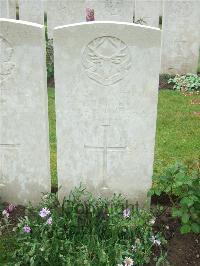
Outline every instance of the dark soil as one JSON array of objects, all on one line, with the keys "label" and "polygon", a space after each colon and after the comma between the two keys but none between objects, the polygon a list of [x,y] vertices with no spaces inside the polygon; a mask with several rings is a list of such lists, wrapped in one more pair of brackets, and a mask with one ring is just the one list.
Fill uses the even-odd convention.
[{"label": "dark soil", "polygon": [[173,86],[175,86],[171,83],[169,84],[168,82],[169,78],[175,77],[170,75],[165,74],[161,74],[159,77],[159,90],[168,89],[169,89],[173,90]]},{"label": "dark soil", "polygon": [[[165,195],[160,196],[162,197],[157,198],[157,203],[155,196],[152,200],[153,204],[152,203],[152,208],[154,208],[156,203],[161,204],[164,208],[163,212],[156,220],[154,227],[155,232],[162,232],[164,236],[167,241],[167,244],[165,248],[167,253],[167,260],[170,266],[183,266],[187,265],[200,266],[200,236],[192,233],[182,235],[179,230],[180,226],[180,221],[172,217],[170,213],[171,208],[170,199]],[[150,266],[156,265],[155,263],[151,263]],[[159,252],[158,249],[155,253]]]},{"label": "dark soil", "polygon": [[48,87],[53,87],[54,89],[55,86],[54,77],[50,77],[50,79],[49,77],[47,81]]}]

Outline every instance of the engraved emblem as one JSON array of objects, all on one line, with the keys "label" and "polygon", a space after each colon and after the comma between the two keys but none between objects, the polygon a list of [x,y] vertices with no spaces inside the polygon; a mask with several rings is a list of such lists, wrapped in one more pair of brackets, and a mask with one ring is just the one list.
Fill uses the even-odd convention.
[{"label": "engraved emblem", "polygon": [[16,65],[12,62],[11,62],[13,54],[13,49],[7,40],[0,36],[0,52],[1,50],[0,57],[0,82],[1,82],[8,78],[11,74],[15,66]]},{"label": "engraved emblem", "polygon": [[109,36],[100,37],[95,39],[89,43],[83,52],[82,57],[82,63],[89,78],[103,85],[111,85],[116,83],[123,79],[129,70],[131,66],[131,56],[128,48],[126,44],[118,38]]}]

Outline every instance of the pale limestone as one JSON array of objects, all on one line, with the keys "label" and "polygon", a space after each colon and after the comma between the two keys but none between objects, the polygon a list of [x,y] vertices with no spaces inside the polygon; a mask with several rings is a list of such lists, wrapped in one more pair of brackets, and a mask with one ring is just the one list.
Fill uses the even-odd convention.
[{"label": "pale limestone", "polygon": [[133,22],[134,10],[134,0],[100,0],[102,1],[94,0],[87,0],[86,2],[86,6],[87,6],[94,9],[95,13],[95,20],[98,21],[112,21],[129,22]]},{"label": "pale limestone", "polygon": [[180,1],[171,1],[167,0],[169,1],[164,1],[164,8],[163,23],[162,27],[163,31],[162,38],[162,73],[174,74],[197,73],[197,68],[199,55],[200,33],[200,0]]},{"label": "pale limestone", "polygon": [[76,0],[78,1],[70,0],[47,0],[49,1],[45,1],[45,9],[47,13],[48,34],[48,38],[51,39],[53,36],[53,29],[54,27],[73,23],[82,22],[86,21],[85,4],[85,0]]},{"label": "pale limestone", "polygon": [[161,16],[162,18],[163,14],[163,0],[157,0],[159,3],[159,16]]},{"label": "pale limestone", "polygon": [[16,19],[16,1],[14,0],[0,0],[0,18],[9,18]]},{"label": "pale limestone", "polygon": [[19,16],[20,20],[28,21],[40,24],[44,24],[44,4],[43,0],[19,0]]},{"label": "pale limestone", "polygon": [[159,27],[159,19],[160,5],[160,1],[156,0],[135,0],[135,21],[142,20],[144,25],[155,27]]},{"label": "pale limestone", "polygon": [[160,30],[135,24],[115,22],[93,22],[70,25],[56,28],[54,32],[55,72],[56,109],[57,131],[57,154],[58,172],[59,198],[69,194],[70,190],[81,183],[90,191],[96,195],[109,196],[115,192],[121,193],[133,202],[138,201],[143,204],[148,190],[151,186],[151,179],[153,168],[153,162],[156,124],[158,85],[158,79],[160,67]]},{"label": "pale limestone", "polygon": [[59,26],[86,21],[86,8],[94,9],[95,17],[95,21],[114,21],[133,22],[134,10],[134,0],[85,0],[45,0],[45,10],[47,11],[48,29],[48,34],[49,38],[52,38],[52,32],[54,27]]},{"label": "pale limestone", "polygon": [[36,24],[13,20],[0,19],[0,116],[0,183],[6,185],[1,192],[1,197],[4,201],[11,202],[15,204],[27,204],[29,200],[35,205],[40,199],[41,193],[50,192],[51,179],[50,178],[49,153],[48,123],[47,100],[46,70],[45,57],[45,38],[44,27]]},{"label": "pale limestone", "polygon": [[16,19],[16,0],[9,0],[9,18],[14,19]]}]

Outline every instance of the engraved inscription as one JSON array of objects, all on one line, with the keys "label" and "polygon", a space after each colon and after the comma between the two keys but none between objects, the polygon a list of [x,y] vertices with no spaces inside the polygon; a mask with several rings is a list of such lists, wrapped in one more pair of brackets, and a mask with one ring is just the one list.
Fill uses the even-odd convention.
[{"label": "engraved inscription", "polygon": [[111,125],[102,125],[104,131],[103,138],[103,145],[101,146],[93,146],[87,145],[83,146],[87,149],[88,149],[96,151],[101,151],[103,154],[103,182],[102,182],[105,187],[106,185],[106,181],[108,174],[107,175],[108,170],[107,163],[108,152],[113,151],[119,152],[121,151],[125,151],[127,148],[127,146],[119,146],[117,147],[109,146],[107,142],[108,127]]},{"label": "engraved inscription", "polygon": [[11,74],[12,73],[15,66],[15,65],[12,61],[12,59],[14,51],[12,47],[7,40],[0,36],[0,52],[1,50],[0,57],[0,83],[8,78]]},{"label": "engraved inscription", "polygon": [[128,48],[126,44],[118,38],[109,36],[100,37],[95,39],[88,44],[84,51],[82,55],[82,62],[86,72],[89,78],[103,85],[111,85],[116,83],[123,79],[129,70],[131,66],[131,56]]}]

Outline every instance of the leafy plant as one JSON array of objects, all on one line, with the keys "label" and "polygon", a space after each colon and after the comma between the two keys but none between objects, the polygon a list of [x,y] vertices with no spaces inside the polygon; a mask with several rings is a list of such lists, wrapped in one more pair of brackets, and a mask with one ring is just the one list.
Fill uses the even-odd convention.
[{"label": "leafy plant", "polygon": [[134,23],[137,24],[145,25],[148,23],[143,19],[145,18],[140,17],[142,18],[140,18],[136,20],[134,18]]},{"label": "leafy plant", "polygon": [[173,78],[170,78],[168,82],[174,84],[173,88],[175,89],[173,90],[186,91],[190,91],[188,92],[194,91],[196,91],[200,90],[200,77],[198,75],[194,74],[188,74],[184,75],[177,75]]},{"label": "leafy plant", "polygon": [[151,195],[156,195],[160,196],[162,192],[168,195],[173,206],[172,211],[172,215],[175,217],[179,217],[181,221],[181,226],[180,230],[182,234],[190,232],[199,233],[200,231],[200,192],[200,160],[191,165],[186,166],[178,163],[168,169],[164,175],[160,176],[154,176],[153,179],[154,185],[150,192]]},{"label": "leafy plant", "polygon": [[152,227],[154,218],[149,211],[130,205],[120,196],[114,195],[112,199],[95,198],[81,187],[71,193],[69,198],[63,200],[61,205],[54,194],[45,195],[40,205],[36,209],[30,206],[27,210],[27,216],[19,222],[16,239],[19,246],[13,256],[13,261],[14,265],[88,265],[108,266],[120,264],[121,265],[134,265],[143,265],[149,262],[154,247],[161,248],[160,244],[165,241],[160,237],[159,232],[156,236],[153,234]]}]

